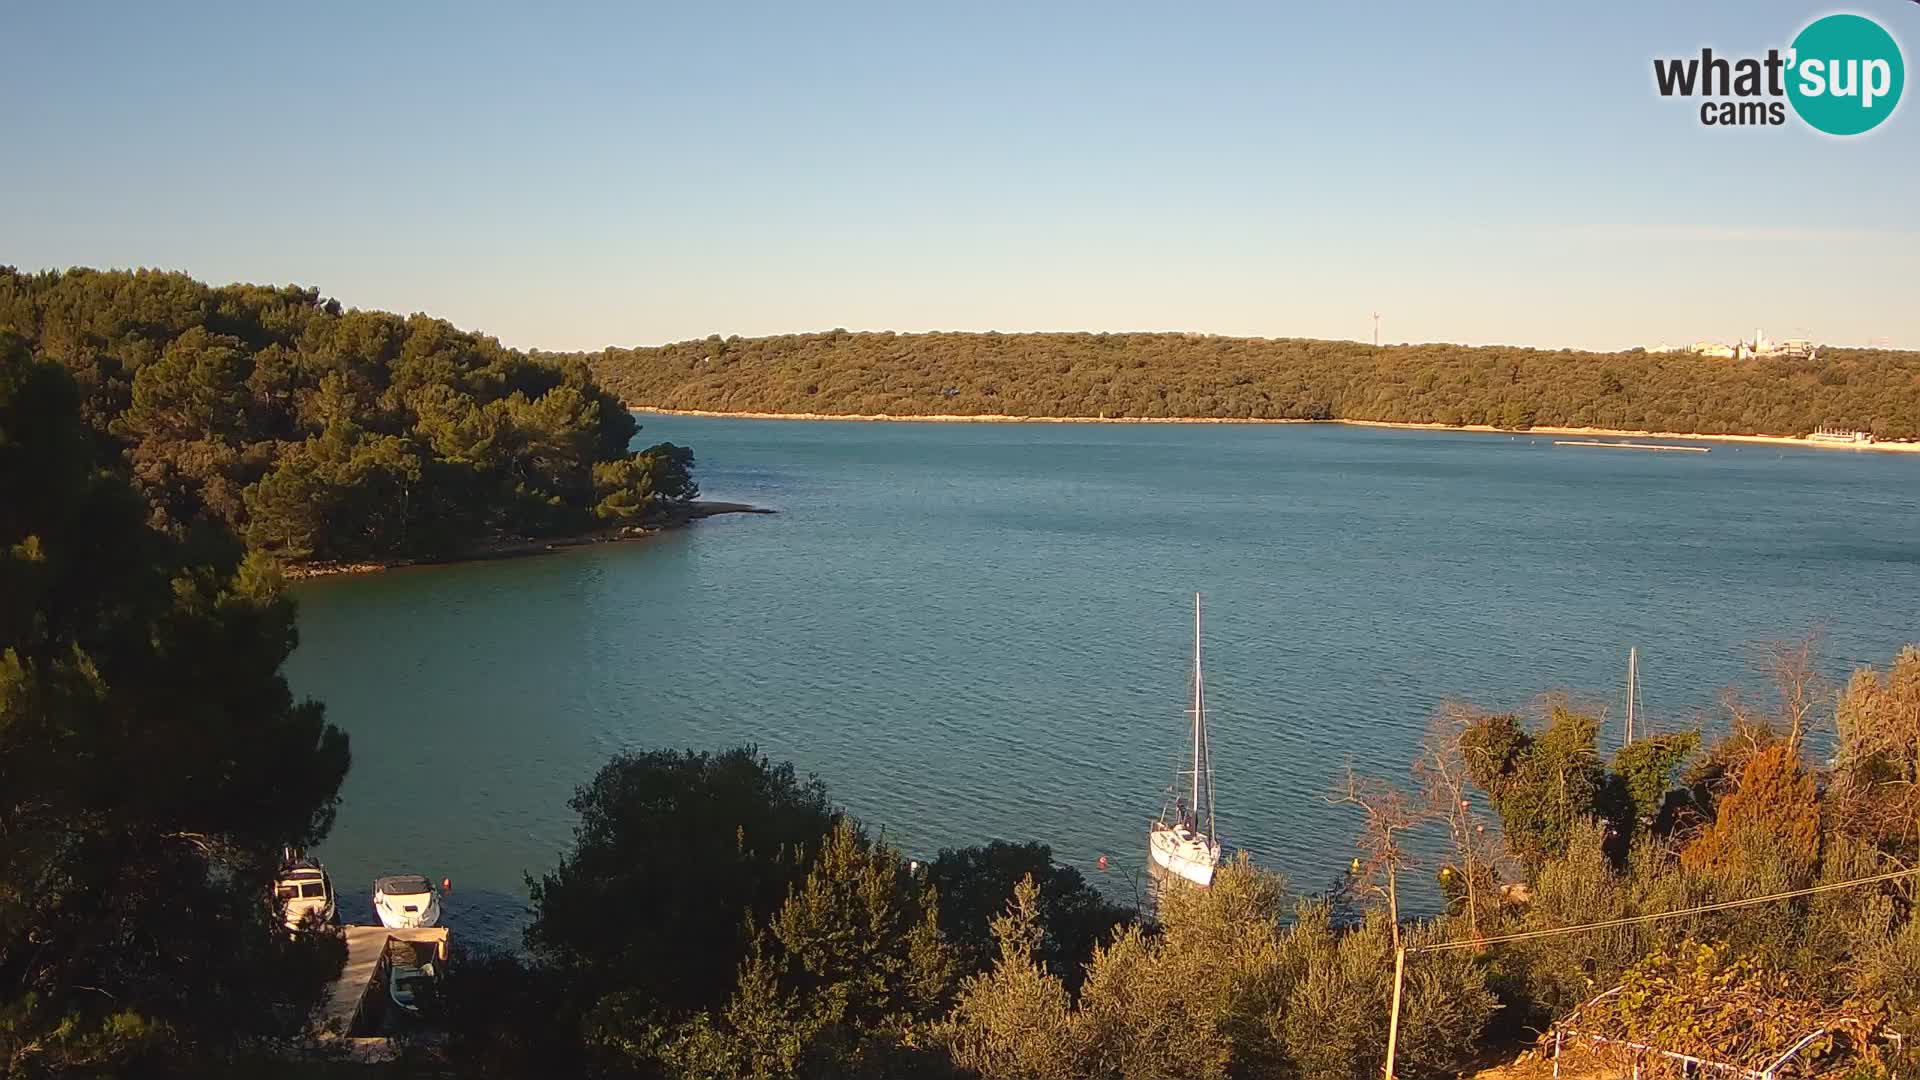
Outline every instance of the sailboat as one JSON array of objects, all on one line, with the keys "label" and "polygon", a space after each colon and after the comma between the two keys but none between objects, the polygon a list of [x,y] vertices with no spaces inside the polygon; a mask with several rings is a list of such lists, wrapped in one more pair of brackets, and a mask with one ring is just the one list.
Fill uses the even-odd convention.
[{"label": "sailboat", "polygon": [[1203,887],[1210,885],[1222,853],[1214,818],[1213,781],[1206,718],[1201,643],[1201,596],[1196,592],[1194,602],[1195,633],[1191,743],[1191,769],[1181,768],[1169,789],[1159,817],[1149,825],[1148,852],[1152,864],[1165,873]]}]

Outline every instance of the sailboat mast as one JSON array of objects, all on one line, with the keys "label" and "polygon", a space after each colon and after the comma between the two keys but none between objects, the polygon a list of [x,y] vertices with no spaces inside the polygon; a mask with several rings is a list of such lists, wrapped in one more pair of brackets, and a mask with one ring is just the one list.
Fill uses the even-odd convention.
[{"label": "sailboat mast", "polygon": [[1625,743],[1631,745],[1634,739],[1635,718],[1637,689],[1637,647],[1630,647],[1628,667],[1625,733]]},{"label": "sailboat mast", "polygon": [[1201,594],[1195,593],[1195,650],[1192,800],[1191,804],[1197,822],[1200,811],[1201,774],[1204,736],[1204,712],[1201,637]]}]

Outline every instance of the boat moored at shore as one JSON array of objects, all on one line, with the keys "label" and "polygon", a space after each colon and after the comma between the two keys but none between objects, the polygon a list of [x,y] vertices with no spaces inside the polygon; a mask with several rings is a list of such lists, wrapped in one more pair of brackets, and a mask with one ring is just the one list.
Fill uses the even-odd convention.
[{"label": "boat moored at shore", "polygon": [[375,911],[384,926],[396,929],[426,928],[436,926],[442,913],[439,896],[431,881],[422,874],[406,874],[379,878],[373,883],[373,903]]},{"label": "boat moored at shore", "polygon": [[389,1000],[405,1013],[418,1017],[423,1006],[433,998],[438,985],[439,972],[432,957],[432,946],[426,948],[427,958],[423,960],[421,944],[411,941],[390,937],[385,952],[386,980]]},{"label": "boat moored at shore", "polygon": [[338,917],[337,898],[330,878],[323,865],[313,859],[291,859],[275,880],[274,893],[276,903],[280,905],[285,924],[290,931],[333,925]]},{"label": "boat moored at shore", "polygon": [[1178,771],[1159,816],[1149,825],[1148,850],[1150,864],[1160,872],[1202,887],[1210,885],[1222,851],[1214,818],[1213,780],[1206,720],[1201,643],[1201,597],[1196,592],[1194,600],[1195,637],[1191,742],[1191,768]]}]

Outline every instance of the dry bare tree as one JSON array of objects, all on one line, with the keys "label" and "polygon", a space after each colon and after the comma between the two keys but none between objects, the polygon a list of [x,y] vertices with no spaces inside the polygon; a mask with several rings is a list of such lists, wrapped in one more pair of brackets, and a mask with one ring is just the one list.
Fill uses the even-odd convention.
[{"label": "dry bare tree", "polygon": [[1832,687],[1818,672],[1819,635],[1811,634],[1798,640],[1767,642],[1756,647],[1753,668],[1771,684],[1773,701],[1754,701],[1732,687],[1722,690],[1720,699],[1728,721],[1728,730],[1710,745],[1704,758],[1690,770],[1689,783],[1710,792],[1716,799],[1732,788],[1753,756],[1784,740],[1790,753],[1797,754],[1810,731],[1821,718],[1821,704],[1831,705],[1837,700]]},{"label": "dry bare tree", "polygon": [[1465,896],[1470,931],[1477,936],[1482,879],[1495,880],[1503,852],[1495,834],[1488,832],[1485,819],[1475,810],[1471,799],[1472,779],[1466,758],[1465,735],[1481,714],[1473,707],[1457,702],[1446,702],[1430,722],[1413,769],[1429,813],[1446,821],[1454,856],[1464,876]]},{"label": "dry bare tree", "polygon": [[1789,746],[1797,751],[1803,737],[1811,726],[1818,708],[1833,705],[1834,689],[1818,672],[1820,634],[1816,631],[1796,641],[1772,642],[1762,648],[1761,668],[1771,679],[1778,695],[1781,720],[1787,731]]},{"label": "dry bare tree", "polygon": [[1401,946],[1397,899],[1397,879],[1400,871],[1414,863],[1401,838],[1426,822],[1432,814],[1421,802],[1387,780],[1359,774],[1349,762],[1342,781],[1328,800],[1331,804],[1357,806],[1365,816],[1357,844],[1362,856],[1355,859],[1354,876],[1356,886],[1378,890],[1387,900],[1395,950]]},{"label": "dry bare tree", "polygon": [[1817,631],[1796,640],[1771,641],[1758,645],[1753,668],[1771,684],[1776,700],[1768,707],[1754,704],[1742,698],[1736,690],[1725,691],[1722,699],[1729,713],[1735,737],[1745,739],[1755,751],[1775,737],[1784,736],[1795,752],[1816,721],[1818,709],[1834,704],[1834,689],[1818,670],[1821,638]]}]

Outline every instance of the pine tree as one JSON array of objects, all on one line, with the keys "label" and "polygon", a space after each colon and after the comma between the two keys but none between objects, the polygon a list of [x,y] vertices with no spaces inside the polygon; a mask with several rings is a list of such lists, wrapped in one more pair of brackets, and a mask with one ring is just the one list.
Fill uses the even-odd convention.
[{"label": "pine tree", "polygon": [[231,541],[188,546],[143,524],[146,508],[83,425],[75,385],[60,367],[31,358],[20,339],[0,333],[0,989],[0,1057],[13,1069],[106,1064],[133,1054],[221,1048],[246,1035],[296,1031],[338,952],[327,941],[287,938],[266,898],[284,847],[308,847],[326,835],[348,759],[347,740],[314,702],[295,702],[279,669],[296,642],[292,608],[279,594],[277,573],[263,557],[237,558]]}]

